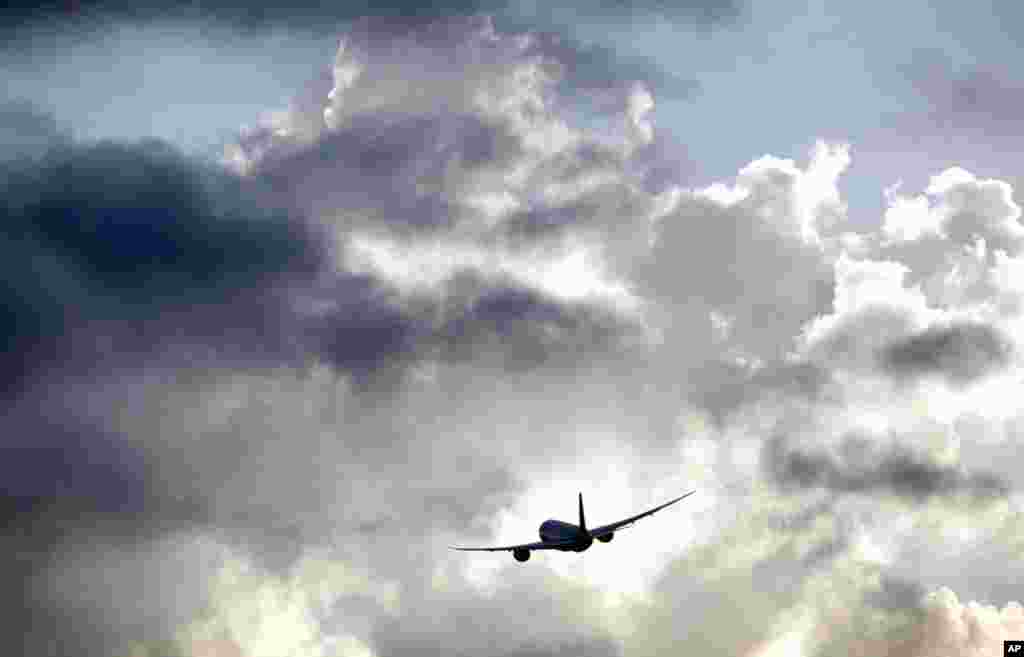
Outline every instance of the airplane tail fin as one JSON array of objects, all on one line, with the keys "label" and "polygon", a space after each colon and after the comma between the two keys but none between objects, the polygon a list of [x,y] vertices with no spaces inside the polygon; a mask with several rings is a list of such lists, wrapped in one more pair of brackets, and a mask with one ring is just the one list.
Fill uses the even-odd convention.
[{"label": "airplane tail fin", "polygon": [[582,530],[586,532],[586,526],[582,494],[580,491],[579,496],[579,525]]}]

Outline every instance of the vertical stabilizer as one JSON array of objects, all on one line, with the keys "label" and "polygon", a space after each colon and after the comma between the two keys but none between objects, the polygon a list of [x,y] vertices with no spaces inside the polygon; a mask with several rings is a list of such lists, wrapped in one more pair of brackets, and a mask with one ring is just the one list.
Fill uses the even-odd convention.
[{"label": "vertical stabilizer", "polygon": [[579,496],[579,525],[582,530],[586,532],[586,526],[582,494],[580,491]]}]

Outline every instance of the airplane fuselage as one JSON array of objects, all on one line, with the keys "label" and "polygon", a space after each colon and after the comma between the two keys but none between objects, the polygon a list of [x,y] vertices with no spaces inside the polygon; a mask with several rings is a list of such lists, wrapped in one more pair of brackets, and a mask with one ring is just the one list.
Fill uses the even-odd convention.
[{"label": "airplane fuselage", "polygon": [[635,522],[685,498],[696,491],[691,492],[644,512],[619,521],[594,528],[588,528],[585,516],[582,492],[578,497],[579,524],[574,524],[550,518],[541,524],[538,530],[540,541],[522,544],[490,547],[463,547],[451,546],[455,549],[467,551],[511,551],[517,561],[524,562],[529,560],[532,550],[553,550],[583,552],[591,546],[595,539],[603,543],[609,543],[620,528],[629,526]]},{"label": "airplane fuselage", "polygon": [[553,519],[548,519],[540,525],[538,532],[542,542],[558,542],[572,540],[572,544],[556,548],[562,551],[570,551],[583,552],[593,544],[593,539],[588,532],[573,524]]}]

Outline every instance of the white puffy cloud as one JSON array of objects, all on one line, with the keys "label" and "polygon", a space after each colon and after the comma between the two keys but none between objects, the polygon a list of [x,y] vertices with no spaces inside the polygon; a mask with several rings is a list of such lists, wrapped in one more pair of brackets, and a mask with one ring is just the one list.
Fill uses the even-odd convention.
[{"label": "white puffy cloud", "polygon": [[[712,314],[730,325],[730,343],[749,361],[780,358],[795,347],[794,338],[801,325],[827,310],[833,285],[830,258],[819,239],[818,224],[827,214],[832,222],[842,205],[831,202],[837,177],[844,168],[845,148],[819,144],[808,168],[800,169],[794,162],[766,156],[742,168],[733,184],[716,183],[706,188],[672,193],[670,209],[659,208],[650,254],[632,266],[643,291],[689,319],[688,324],[708,324]],[[685,349],[691,354],[701,353],[699,349]],[[687,327],[686,332],[691,337],[696,330]]]},{"label": "white puffy cloud", "polygon": [[1010,273],[1024,237],[1024,228],[1019,224],[1020,209],[1012,198],[1012,190],[1006,181],[977,178],[968,171],[954,167],[933,176],[924,195],[908,197],[891,192],[882,230],[881,253],[910,267],[910,283],[920,284],[930,303],[939,308],[971,310],[980,309],[1005,316],[1018,314],[1020,288]]}]

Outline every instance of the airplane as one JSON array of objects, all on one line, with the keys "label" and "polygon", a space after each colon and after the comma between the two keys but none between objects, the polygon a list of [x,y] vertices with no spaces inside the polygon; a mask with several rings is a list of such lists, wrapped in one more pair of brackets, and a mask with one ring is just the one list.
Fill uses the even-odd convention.
[{"label": "airplane", "polygon": [[553,519],[546,520],[539,527],[540,542],[508,546],[486,547],[467,547],[449,546],[453,549],[464,551],[512,551],[514,558],[521,563],[528,560],[532,550],[553,550],[583,552],[593,544],[594,539],[604,543],[611,542],[616,531],[671,505],[691,495],[697,491],[691,491],[683,495],[647,511],[616,522],[588,530],[586,525],[582,493],[579,493],[579,526]]}]

